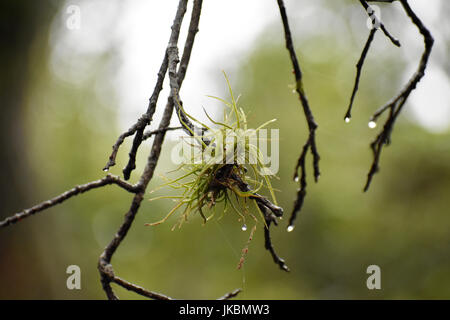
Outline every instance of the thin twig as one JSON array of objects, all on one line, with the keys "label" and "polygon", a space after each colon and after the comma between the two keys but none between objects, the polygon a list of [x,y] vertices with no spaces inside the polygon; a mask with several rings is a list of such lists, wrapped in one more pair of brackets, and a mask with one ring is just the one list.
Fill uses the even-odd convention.
[{"label": "thin twig", "polygon": [[[171,94],[168,99],[164,113],[158,129],[159,131],[155,136],[145,169],[138,183],[142,191],[136,195],[133,199],[129,210],[126,214],[123,222],[115,236],[105,249],[99,258],[98,267],[101,277],[101,283],[106,294],[109,299],[118,299],[112,289],[110,284],[115,278],[111,263],[112,256],[125,237],[133,222],[143,199],[144,191],[153,176],[160,154],[165,134],[169,126],[174,107],[174,102]],[[195,0],[191,17],[191,23],[185,45],[182,59],[183,67],[180,66],[180,70],[176,80],[178,88],[181,87],[185,74],[193,46],[196,32],[197,33],[202,4],[202,0]],[[168,47],[166,51],[170,61],[170,55],[173,50],[178,51],[177,44],[182,19],[186,11],[187,0],[180,0],[175,19],[172,28],[172,33],[170,38]],[[172,58],[172,72],[178,62]]]},{"label": "thin twig", "polygon": [[133,126],[124,133],[120,135],[116,142],[113,146],[113,150],[106,165],[103,169],[105,171],[109,170],[109,168],[115,165],[115,160],[119,149],[125,138],[136,134],[130,153],[130,160],[126,167],[124,175],[127,181],[129,177],[129,173],[135,168],[132,169],[138,147],[142,141],[143,132],[146,126],[149,125],[153,117],[155,111],[158,98],[161,91],[168,65],[168,58],[166,53],[165,55],[162,64],[158,73],[157,81],[152,95],[149,100],[149,104],[146,113],[143,114]]},{"label": "thin twig", "polygon": [[37,205],[15,214],[11,216],[0,222],[0,228],[16,223],[37,213],[61,203],[71,198],[87,191],[105,186],[111,184],[115,184],[127,191],[133,193],[139,193],[140,187],[136,185],[132,185],[120,179],[119,177],[108,174],[104,178],[81,185],[78,185],[71,189],[53,198],[43,202]]},{"label": "thin twig", "polygon": [[148,139],[154,135],[158,133],[170,131],[173,131],[178,130],[183,128],[181,127],[168,127],[170,128],[162,129],[163,130],[159,129],[145,132],[142,138],[143,142],[144,141]]},{"label": "thin twig", "polygon": [[[184,49],[183,54],[178,71],[176,74],[177,80],[180,87],[185,77],[194,42],[196,33],[198,32],[198,28],[201,11],[202,1],[194,1],[194,6],[192,12],[192,14]],[[129,162],[123,171],[125,180],[129,178],[131,171],[135,169],[136,165],[135,164],[136,154],[139,146],[145,138],[142,134],[144,128],[141,130],[136,132],[135,138],[133,142],[133,146],[129,155]],[[171,48],[178,42],[179,32],[172,32],[168,47],[159,75],[162,74],[164,67],[164,74],[166,73],[169,62],[169,48]],[[151,96],[150,102],[154,101],[155,106],[158,96],[154,97],[155,93]],[[159,77],[158,81],[164,79]],[[162,81],[161,83],[161,89],[162,87]],[[159,94],[160,89],[157,93]],[[152,110],[154,113],[154,108]]]},{"label": "thin twig", "polygon": [[216,300],[228,300],[233,298],[237,296],[242,290],[242,289],[238,288],[240,289],[237,289],[229,293],[228,293],[221,297]]},{"label": "thin twig", "polygon": [[[384,25],[378,18],[375,13],[374,9],[369,5],[367,0],[360,0],[361,5],[363,6],[366,11],[368,15],[372,20],[373,27],[376,28],[379,26],[382,31],[385,35],[395,46],[400,47],[401,45],[398,39],[394,38],[388,31]],[[391,1],[381,1],[384,2],[393,2]]]},{"label": "thin twig", "polygon": [[358,90],[359,86],[360,78],[363,66],[367,55],[371,44],[374,38],[375,34],[377,30],[376,28],[372,28],[369,34],[368,38],[361,54],[361,56],[356,66],[357,71],[355,79],[354,86],[350,100],[349,106],[344,118],[346,122],[349,122],[351,118],[351,113],[353,105],[354,99]]},{"label": "thin twig", "polygon": [[165,295],[159,293],[153,292],[120,278],[115,276],[111,281],[126,289],[130,291],[132,291],[142,296],[157,300],[173,300],[173,299]]},{"label": "thin twig", "polygon": [[[137,152],[140,145],[148,137],[143,134],[145,127],[150,124],[151,121],[156,108],[156,103],[158,99],[168,67],[169,60],[167,55],[167,49],[158,74],[157,81],[146,112],[132,127],[120,136],[114,145],[112,154],[111,154],[108,162],[104,168],[105,171],[115,164],[115,160],[119,149],[125,138],[134,134],[135,134],[132,147],[129,153],[129,160],[126,166],[123,170],[125,180],[129,179],[131,173],[136,167],[135,161]],[[184,54],[181,61],[178,73],[179,82],[183,81],[186,73],[196,33],[198,32],[198,27],[201,10],[202,1],[196,1],[194,4],[193,14],[189,28],[188,35],[184,50]],[[169,42],[177,42],[179,34],[172,29],[171,38]]]},{"label": "thin twig", "polygon": [[383,146],[390,143],[392,131],[396,120],[409,96],[423,77],[428,64],[429,57],[431,53],[434,41],[434,40],[430,32],[425,26],[409,5],[407,0],[398,0],[400,1],[405,12],[417,28],[424,39],[424,50],[419,64],[418,69],[398,95],[385,105],[375,112],[370,121],[376,121],[380,115],[389,109],[389,114],[382,130],[371,144],[371,148],[373,152],[373,161],[367,177],[366,183],[364,187],[364,191],[368,190],[374,175],[379,171],[379,162]]},{"label": "thin twig", "polygon": [[[299,189],[298,187],[296,198],[294,202],[294,206],[290,217],[288,226],[288,230],[293,230],[295,221],[297,216],[298,212],[300,212],[307,192],[306,189],[307,185],[306,176],[305,160],[309,147],[309,143],[306,143],[303,148],[300,156],[298,160],[295,173],[294,180],[299,180]],[[298,176],[297,172],[299,167],[301,171],[300,178]]]},{"label": "thin twig", "polygon": [[[264,215],[265,221],[264,231],[265,239],[265,247],[271,254],[275,263],[279,265],[281,269],[285,271],[289,271],[289,269],[285,263],[284,259],[280,258],[276,253],[274,249],[271,241],[270,232],[270,226],[272,222],[277,226],[277,219],[283,215],[283,209],[277,206],[272,203],[266,198],[254,192],[252,197],[251,195],[250,198],[255,200],[259,208]],[[249,185],[242,180],[239,175],[232,174],[232,178],[236,183],[239,189],[243,192],[250,192],[252,191]]]},{"label": "thin twig", "polygon": [[[98,267],[101,277],[101,281],[103,288],[107,295],[108,299],[117,299],[109,283],[114,280],[114,275],[111,263],[111,260],[113,255],[127,234],[134,220],[144,196],[144,191],[141,191],[134,196],[129,210],[125,215],[124,220],[122,224],[112,240],[107,246],[99,258]],[[142,190],[145,190],[153,175],[161,150],[162,144],[164,139],[165,131],[161,130],[161,132],[156,134],[152,147],[150,155],[148,159],[146,167],[138,183]],[[169,125],[173,110],[173,104],[167,103],[159,129],[167,128]]]},{"label": "thin twig", "polygon": [[276,220],[273,216],[265,206],[259,203],[258,202],[258,206],[263,213],[265,218],[264,234],[265,238],[265,248],[270,252],[275,263],[278,264],[281,270],[288,272],[290,271],[284,260],[280,257],[279,257],[274,248],[271,239],[270,230],[270,226],[273,221],[276,225]]},{"label": "thin twig", "polygon": [[299,96],[307,122],[309,131],[309,135],[302,152],[297,162],[297,165],[295,169],[294,181],[298,181],[298,170],[301,169],[301,181],[304,182],[297,193],[296,203],[301,205],[295,205],[291,216],[288,228],[292,228],[297,214],[301,208],[306,191],[306,183],[305,176],[306,172],[305,165],[305,159],[308,149],[310,149],[313,159],[314,178],[317,183],[320,176],[319,163],[320,157],[316,147],[315,132],[318,126],[315,121],[307,98],[303,88],[302,74],[295,50],[289,25],[285,6],[283,0],[277,0],[282,20],[285,35],[286,47],[289,53],[293,68],[296,84],[296,90]]},{"label": "thin twig", "polygon": [[[383,32],[393,44],[399,47],[401,46],[400,42],[389,33],[383,24],[376,15],[374,9],[366,2],[370,1],[359,0],[361,4],[364,8],[372,22],[372,28],[370,32],[367,40],[364,47],[359,60],[356,66],[357,71],[354,83],[354,85],[348,108],[344,118],[345,122],[349,122],[351,118],[351,113],[355,97],[359,87],[360,78],[363,66],[372,42],[373,42],[377,29],[381,29]],[[388,0],[386,1],[380,1],[392,3],[395,0]]]}]

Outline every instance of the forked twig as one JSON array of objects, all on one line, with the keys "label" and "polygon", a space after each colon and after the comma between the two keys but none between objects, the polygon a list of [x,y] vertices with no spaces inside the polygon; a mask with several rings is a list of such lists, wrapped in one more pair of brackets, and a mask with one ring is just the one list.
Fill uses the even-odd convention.
[{"label": "forked twig", "polygon": [[[376,127],[376,122],[380,116],[389,110],[388,117],[385,122],[382,130],[377,136],[370,146],[373,153],[373,160],[369,171],[367,177],[366,183],[363,190],[366,192],[369,188],[374,176],[379,170],[379,163],[382,150],[384,146],[390,143],[392,131],[397,118],[400,113],[410,94],[415,88],[424,75],[432,48],[434,41],[432,35],[408,4],[408,0],[399,0],[406,14],[412,21],[424,38],[424,44],[425,48],[419,64],[418,70],[416,72],[397,96],[396,96],[385,105],[381,107],[374,113],[370,119],[369,126]],[[357,65],[357,71],[355,79],[355,83],[351,97],[349,106],[345,116],[345,122],[350,121],[352,108],[355,96],[358,89],[361,72],[364,62],[378,26],[395,45],[400,45],[398,41],[389,34],[384,26],[378,19],[374,13],[373,9],[368,5],[368,1],[360,0],[361,5],[365,8],[371,18],[373,23],[373,27],[370,34]],[[377,1],[391,3],[396,0]],[[373,0],[369,2],[376,2]]]},{"label": "forked twig", "polygon": [[371,145],[371,148],[373,152],[373,161],[367,177],[367,180],[364,188],[364,192],[368,190],[374,175],[379,171],[379,162],[383,146],[389,144],[391,140],[391,134],[396,121],[406,102],[409,96],[423,77],[428,64],[429,57],[431,53],[434,42],[434,40],[430,32],[425,26],[409,5],[408,0],[399,0],[405,12],[412,22],[418,29],[424,40],[424,51],[419,63],[418,69],[398,95],[382,107],[375,112],[370,121],[375,122],[381,114],[388,110],[389,110],[388,118],[384,124],[383,128]]},{"label": "forked twig", "polygon": [[307,122],[309,131],[309,135],[298,160],[295,170],[294,181],[299,181],[298,171],[301,170],[300,186],[298,190],[293,210],[289,222],[288,230],[292,230],[298,213],[301,209],[306,193],[306,176],[305,159],[309,149],[313,157],[314,178],[317,183],[320,175],[319,164],[320,156],[317,149],[315,137],[315,133],[318,126],[315,121],[307,98],[303,87],[302,74],[295,50],[290,29],[285,6],[283,0],[277,0],[283,25],[287,50],[288,50],[292,64],[296,83],[296,91],[299,96]]},{"label": "forked twig", "polygon": [[[344,118],[345,122],[349,122],[351,118],[351,113],[355,97],[357,92],[359,88],[359,84],[363,66],[368,53],[372,42],[377,31],[381,29],[386,36],[395,46],[400,47],[401,45],[399,41],[390,34],[387,30],[384,25],[375,14],[375,10],[367,3],[369,1],[360,0],[361,5],[363,6],[372,22],[372,27],[369,34],[368,38],[362,51],[361,56],[356,66],[357,70],[352,93],[347,111]],[[391,1],[382,1],[385,2],[393,2]]]}]

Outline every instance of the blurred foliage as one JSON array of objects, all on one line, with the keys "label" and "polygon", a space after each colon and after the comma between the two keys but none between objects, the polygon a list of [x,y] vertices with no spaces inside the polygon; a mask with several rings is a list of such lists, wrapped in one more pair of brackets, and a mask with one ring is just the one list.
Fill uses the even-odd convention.
[{"label": "blurred foliage", "polygon": [[[235,269],[249,233],[243,231],[234,214],[203,224],[199,216],[194,217],[179,230],[170,231],[175,219],[156,227],[144,227],[144,223],[159,220],[174,205],[170,200],[144,201],[130,232],[112,260],[116,274],[143,287],[177,298],[215,298],[239,286],[244,288],[241,299],[450,298],[450,217],[449,213],[450,169],[450,134],[431,134],[412,123],[404,114],[394,131],[392,145],[383,151],[380,173],[375,176],[371,189],[364,195],[362,189],[371,160],[369,144],[379,129],[368,129],[367,118],[401,86],[398,72],[403,66],[391,57],[370,59],[365,70],[351,123],[345,125],[343,118],[354,78],[354,64],[360,52],[339,45],[336,39],[323,35],[296,42],[305,76],[305,88],[319,126],[317,139],[321,158],[321,179],[317,185],[312,180],[312,165],[308,164],[308,193],[294,232],[286,233],[286,218],[273,231],[273,245],[291,268],[290,274],[280,271],[264,248],[262,229],[257,230],[242,270]],[[112,185],[83,195],[2,231],[0,298],[77,299],[105,298],[100,284],[97,263],[98,256],[117,230],[133,197]],[[46,64],[47,54],[41,51],[34,59],[25,120],[29,148],[23,153],[32,174],[26,207],[78,184],[103,177],[102,168],[119,131],[115,124],[117,106],[112,98],[107,104],[95,95],[95,82],[107,80],[103,65],[115,57],[102,56],[96,61],[93,76],[76,87],[53,75]],[[273,126],[280,128],[280,179],[274,182],[279,203],[289,216],[297,186],[292,180],[295,163],[307,136],[307,128],[300,104],[292,90],[293,78],[287,53],[281,41],[277,43],[261,40],[243,62],[238,74],[230,79],[235,92],[242,93],[241,104],[249,115],[250,125],[256,125],[273,118],[279,119]],[[72,264],[80,265],[82,272],[82,290],[67,291],[65,269]],[[382,290],[369,291],[366,287],[366,267],[372,264],[380,265],[382,272]],[[174,168],[170,163],[171,140],[166,142],[156,173],[164,173]],[[119,175],[127,160],[129,141],[122,146],[117,165],[111,172]],[[151,143],[147,140],[141,148],[134,180],[143,168]],[[123,298],[141,298],[118,287],[117,294]],[[154,189],[162,181],[156,174],[148,189]],[[11,212],[2,212],[3,218]]]}]

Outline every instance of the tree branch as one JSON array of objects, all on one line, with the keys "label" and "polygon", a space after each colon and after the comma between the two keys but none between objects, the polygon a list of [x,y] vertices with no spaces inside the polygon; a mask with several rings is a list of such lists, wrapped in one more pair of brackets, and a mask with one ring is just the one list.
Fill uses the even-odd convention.
[{"label": "tree branch", "polygon": [[366,183],[364,187],[364,191],[368,190],[374,175],[379,171],[379,162],[383,146],[389,144],[391,139],[391,134],[396,121],[401,111],[409,96],[423,77],[428,64],[429,57],[431,53],[434,41],[434,40],[430,32],[425,26],[409,5],[407,0],[398,0],[400,1],[405,12],[412,22],[418,29],[424,40],[424,50],[419,64],[418,69],[398,95],[395,97],[384,106],[377,110],[371,118],[370,121],[375,122],[385,111],[389,110],[389,114],[382,130],[371,144],[371,148],[373,153],[373,161],[367,177]]},{"label": "tree branch", "polygon": [[303,88],[302,77],[302,73],[300,68],[295,50],[289,25],[285,6],[283,0],[277,0],[284,29],[286,45],[286,47],[289,53],[293,68],[293,72],[295,76],[296,86],[296,90],[299,96],[307,122],[309,130],[309,136],[298,159],[296,169],[295,167],[294,181],[299,181],[298,170],[301,169],[301,184],[298,190],[294,208],[291,215],[288,228],[292,229],[298,212],[300,211],[306,191],[306,178],[305,159],[309,148],[313,157],[314,180],[317,182],[320,176],[319,163],[320,157],[316,145],[315,136],[315,132],[318,126],[315,121],[307,98]]},{"label": "tree branch", "polygon": [[173,300],[173,299],[167,296],[147,290],[146,289],[122,279],[119,277],[114,277],[111,281],[126,289],[133,292],[151,299],[160,300]]},{"label": "tree branch", "polygon": [[[138,183],[142,191],[135,195],[133,199],[129,211],[125,214],[124,221],[118,231],[100,256],[98,266],[101,278],[101,282],[108,299],[118,299],[111,288],[110,284],[115,278],[111,262],[112,257],[115,252],[125,237],[133,222],[143,199],[144,193],[147,186],[153,175],[161,150],[165,134],[165,130],[169,125],[173,110],[173,104],[169,98],[164,113],[158,129],[162,131],[157,133],[153,142],[151,151],[144,171]],[[182,22],[187,6],[187,0],[180,0],[173,24],[168,49],[178,38]],[[165,57],[168,56],[167,51]]]},{"label": "tree branch", "polygon": [[364,47],[360,58],[356,66],[357,71],[355,79],[354,86],[350,100],[350,101],[347,112],[346,112],[344,120],[347,122],[349,122],[351,118],[351,113],[353,105],[354,99],[358,90],[359,86],[360,78],[363,66],[371,44],[374,38],[375,34],[377,30],[376,28],[372,28],[369,34],[368,38]]},{"label": "tree branch", "polygon": [[102,187],[108,185],[113,184],[117,185],[128,192],[135,193],[139,192],[140,188],[138,185],[132,185],[120,179],[119,177],[108,174],[104,178],[81,185],[78,185],[71,189],[49,200],[43,202],[37,205],[15,214],[11,216],[0,222],[0,228],[16,223],[37,213],[61,203],[73,197],[90,190]]},{"label": "tree branch", "polygon": [[242,290],[243,289],[237,289],[233,291],[229,293],[228,293],[221,297],[216,300],[228,300],[233,298],[237,296]]},{"label": "tree branch", "polygon": [[169,128],[153,130],[154,131],[149,131],[145,132],[142,138],[143,141],[148,139],[154,135],[158,133],[166,132],[169,131],[173,131],[178,130],[183,128],[181,127],[169,127]]},{"label": "tree branch", "polygon": [[[155,135],[150,154],[148,158],[146,166],[137,185],[139,186],[141,191],[134,196],[129,210],[124,217],[124,221],[111,241],[100,256],[98,266],[104,291],[109,299],[118,299],[111,287],[110,283],[113,282],[122,286],[127,289],[147,297],[154,299],[161,299],[166,300],[170,298],[160,294],[152,292],[130,283],[114,275],[111,260],[115,252],[127,234],[134,220],[144,196],[144,192],[153,176],[160,154],[166,131],[174,129],[169,127],[174,107],[173,89],[168,99],[163,116],[158,129],[147,136]],[[186,10],[187,0],[180,0],[175,20],[172,26],[172,32],[166,52],[169,63],[169,76],[171,76],[171,87],[175,85],[178,90],[181,86],[184,79],[189,62],[195,38],[198,28],[202,5],[202,0],[195,0],[191,17],[191,20],[179,70],[176,73],[176,67],[178,63],[178,49],[177,44],[182,20]],[[234,294],[230,295],[230,298],[240,292]]]},{"label": "tree branch", "polygon": [[[345,122],[349,122],[351,118],[351,113],[355,97],[359,87],[360,78],[363,66],[372,42],[373,42],[377,29],[381,29],[388,39],[396,46],[400,47],[401,45],[399,41],[392,36],[390,34],[387,30],[382,22],[378,18],[375,13],[374,9],[367,3],[368,1],[360,0],[361,5],[363,6],[365,10],[372,22],[372,27],[365,45],[361,54],[361,56],[356,66],[357,71],[356,75],[353,89],[348,108],[344,118]],[[390,3],[396,0],[389,0],[385,1],[376,1],[379,2],[388,2]]]},{"label": "tree branch", "polygon": [[[360,0],[361,5],[363,6],[366,11],[368,15],[372,20],[373,27],[377,28],[376,29],[380,28],[385,35],[395,46],[399,47],[401,46],[400,42],[389,33],[382,22],[381,22],[375,14],[375,12],[373,8],[367,3],[367,0]],[[376,1],[379,2],[394,2],[392,1]]]},{"label": "tree branch", "polygon": [[129,155],[130,159],[127,165],[124,169],[124,176],[127,181],[131,172],[135,167],[135,160],[137,151],[143,139],[143,132],[146,126],[149,125],[153,117],[155,111],[158,98],[161,91],[168,65],[167,52],[165,55],[159,71],[156,85],[152,95],[149,101],[148,109],[138,120],[133,126],[124,133],[120,135],[116,142],[113,146],[113,150],[106,165],[103,169],[104,171],[108,171],[110,167],[114,166],[116,157],[119,149],[125,138],[136,134],[133,143],[132,148]]},{"label": "tree branch", "polygon": [[278,255],[274,249],[271,239],[270,230],[270,226],[272,222],[276,225],[277,225],[276,217],[274,217],[274,215],[270,213],[267,207],[258,202],[258,206],[263,213],[265,218],[264,234],[265,240],[265,248],[270,252],[275,263],[279,265],[280,269],[284,271],[289,272],[290,270],[287,265],[286,266],[285,260],[278,256]]}]

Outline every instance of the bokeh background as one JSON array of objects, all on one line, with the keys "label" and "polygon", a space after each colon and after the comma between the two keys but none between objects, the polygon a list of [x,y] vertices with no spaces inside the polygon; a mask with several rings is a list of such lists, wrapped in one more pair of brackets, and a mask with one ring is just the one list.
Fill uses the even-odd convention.
[{"label": "bokeh background", "polygon": [[[393,143],[382,153],[381,170],[375,177],[369,193],[361,192],[371,161],[369,143],[380,129],[368,129],[367,122],[374,110],[391,98],[414,72],[421,54],[423,41],[398,4],[380,5],[382,18],[390,31],[402,41],[402,48],[393,47],[379,32],[366,62],[351,122],[345,125],[343,119],[353,84],[355,65],[368,34],[367,17],[356,1],[286,1],[296,47],[305,76],[304,85],[319,127],[317,135],[322,175],[318,185],[312,182],[310,161],[308,157],[308,194],[294,232],[286,233],[286,219],[272,231],[273,244],[292,270],[289,274],[279,270],[263,247],[263,230],[257,229],[243,269],[235,269],[248,236],[232,213],[202,226],[200,217],[194,217],[179,230],[170,231],[175,219],[152,229],[143,225],[164,216],[173,204],[169,201],[144,201],[133,227],[113,259],[115,274],[149,289],[182,299],[205,299],[218,297],[239,286],[244,289],[240,299],[383,299],[450,298],[450,66],[448,57],[450,48],[450,4],[444,0],[409,1],[437,40],[426,76],[413,93],[392,135]],[[30,2],[7,0],[1,2],[0,99],[2,106],[0,119],[1,219],[80,184],[100,178],[116,137],[134,122],[145,110],[168,39],[177,1],[124,1],[88,0]],[[242,94],[241,103],[254,127],[272,118],[279,119],[271,128],[280,128],[280,179],[274,181],[279,203],[289,215],[297,187],[292,180],[294,165],[307,136],[306,123],[296,95],[292,91],[293,78],[276,1],[205,1],[191,63],[181,93],[186,109],[203,120],[202,105],[214,115],[222,108],[206,94],[228,98],[222,70],[228,72],[234,91]],[[133,196],[112,185],[77,197],[0,232],[0,299],[103,299],[96,260],[121,223]],[[170,133],[148,192],[163,182],[159,175],[174,169],[169,153],[177,135]],[[67,265],[77,264],[82,270],[82,290],[66,289]],[[368,290],[366,268],[373,263],[382,267],[382,290]],[[147,140],[140,149],[138,167],[130,179],[135,182],[143,168],[152,142]],[[129,139],[122,147],[112,173],[121,175],[130,145]],[[71,4],[80,8],[80,29],[67,27]],[[166,82],[152,127],[156,126],[167,96]],[[138,296],[117,287],[119,297],[138,300]],[[180,39],[187,33],[188,10]]]}]

